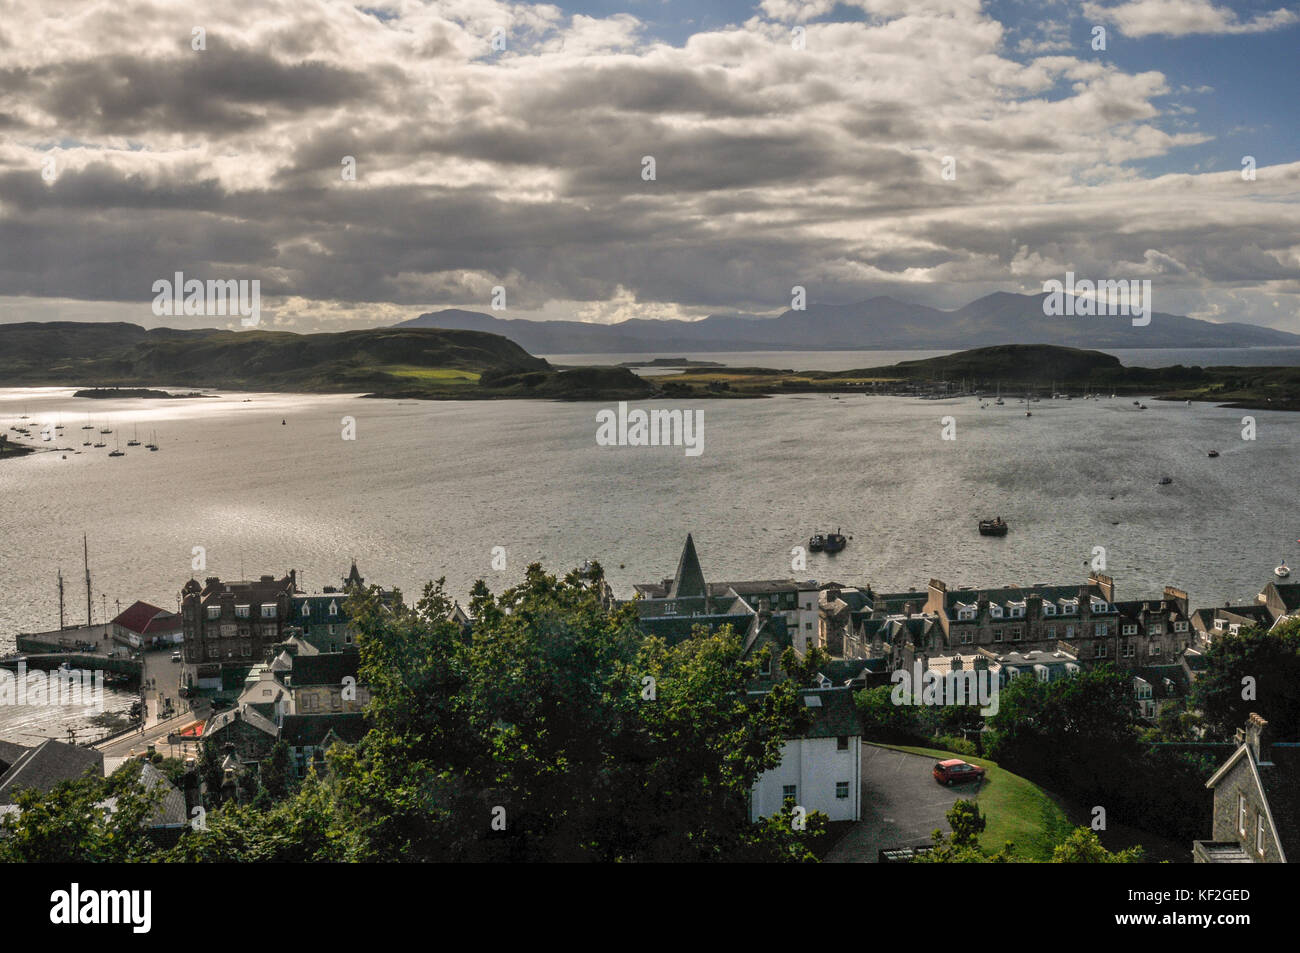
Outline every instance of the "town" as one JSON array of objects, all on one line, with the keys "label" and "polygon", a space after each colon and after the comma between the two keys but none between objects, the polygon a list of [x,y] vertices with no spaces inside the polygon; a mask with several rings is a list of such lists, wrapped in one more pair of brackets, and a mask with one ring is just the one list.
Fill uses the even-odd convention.
[{"label": "town", "polygon": [[[976,793],[997,781],[985,749],[986,737],[1011,734],[997,718],[1021,718],[1006,700],[1026,704],[1021,678],[1043,692],[1096,676],[1122,687],[1105,715],[1130,720],[1166,758],[1193,748],[1216,759],[1197,789],[1180,792],[1188,803],[1200,802],[1212,823],[1174,859],[1202,862],[1282,862],[1300,856],[1300,815],[1294,810],[1300,772],[1300,738],[1277,738],[1243,691],[1236,736],[1217,740],[1197,718],[1198,679],[1224,676],[1215,645],[1252,633],[1267,638],[1300,631],[1300,585],[1274,580],[1237,604],[1194,609],[1187,592],[1173,586],[1135,599],[1124,599],[1114,578],[1093,570],[1083,581],[954,588],[937,578],[905,591],[878,591],[870,584],[795,579],[709,580],[689,534],[674,573],[619,598],[593,562],[572,574],[605,613],[629,612],[641,636],[670,648],[724,633],[737,637],[737,664],[752,666],[743,693],[751,705],[775,698],[779,686],[793,685],[802,717],[781,742],[777,762],[757,773],[747,796],[749,822],[818,815],[840,839],[823,849],[832,859],[897,861],[925,856],[931,831],[944,826],[943,812],[920,812],[910,827],[872,822],[884,800],[916,801],[917,785],[971,779]],[[369,712],[378,687],[368,682],[353,605],[367,597],[381,614],[406,609],[400,593],[366,583],[354,560],[339,584],[303,592],[296,571],[249,580],[189,579],[180,587],[178,613],[139,600],[105,623],[17,636],[17,653],[0,661],[0,682],[26,670],[96,670],[140,689],[131,721],[92,741],[50,739],[33,746],[0,741],[0,844],[30,798],[91,774],[107,778],[126,762],[141,763],[138,784],[153,797],[143,824],[161,844],[176,845],[220,803],[268,803],[295,783],[330,772],[329,753],[358,745],[372,726]],[[477,588],[468,608],[451,599],[439,610],[445,622],[472,642],[484,596]],[[941,704],[953,695],[922,693],[921,685],[973,674],[993,688],[970,693],[965,705]],[[877,773],[885,755],[912,787],[892,791]],[[1124,793],[1110,792],[1113,814],[1126,814]],[[1045,778],[1062,785],[1070,775],[1045,769]],[[1065,746],[1062,737],[1044,736],[1039,742]],[[1003,737],[1003,762],[1016,757]],[[952,756],[933,764],[932,748]]]}]

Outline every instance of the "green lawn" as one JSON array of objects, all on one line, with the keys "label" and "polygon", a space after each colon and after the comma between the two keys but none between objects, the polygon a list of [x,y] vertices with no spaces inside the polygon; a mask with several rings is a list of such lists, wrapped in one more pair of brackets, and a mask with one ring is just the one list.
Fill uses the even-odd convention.
[{"label": "green lawn", "polygon": [[476,372],[454,368],[442,368],[424,367],[409,365],[388,365],[381,368],[384,372],[397,377],[447,384],[475,383],[479,380],[480,374]]},{"label": "green lawn", "polygon": [[1017,859],[1044,862],[1050,859],[1053,847],[1068,836],[1073,828],[1061,806],[1051,795],[1022,777],[1001,768],[993,761],[973,756],[920,747],[889,745],[878,746],[942,760],[956,758],[987,768],[986,778],[981,784],[976,798],[981,812],[987,818],[987,826],[979,841],[985,853],[993,853],[1009,839],[1015,844]]}]

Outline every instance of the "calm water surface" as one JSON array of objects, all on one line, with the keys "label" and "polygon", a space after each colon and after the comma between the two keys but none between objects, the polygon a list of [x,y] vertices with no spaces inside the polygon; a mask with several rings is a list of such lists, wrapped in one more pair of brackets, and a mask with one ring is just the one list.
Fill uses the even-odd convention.
[{"label": "calm water surface", "polygon": [[[938,577],[953,585],[1083,581],[1092,547],[1104,546],[1122,598],[1158,596],[1165,582],[1186,588],[1198,605],[1255,597],[1280,559],[1300,567],[1299,414],[1256,412],[1258,440],[1241,439],[1243,411],[1153,401],[1141,412],[1125,400],[1050,402],[980,410],[975,400],[925,401],[903,398],[802,396],[673,404],[704,412],[704,454],[688,458],[680,448],[598,447],[594,440],[598,404],[518,401],[418,402],[278,394],[227,394],[212,400],[145,401],[73,399],[68,388],[0,390],[0,426],[62,420],[61,445],[69,449],[0,462],[0,653],[12,647],[13,634],[58,626],[57,570],[69,580],[69,622],[85,621],[79,585],[82,531],[89,534],[96,621],[139,598],[174,610],[197,546],[206,550],[207,575],[238,578],[297,569],[310,589],[337,583],[354,556],[367,580],[414,594],[425,581],[443,576],[461,601],[480,576],[496,590],[517,582],[529,561],[562,571],[597,557],[619,593],[673,573],[685,532],[693,530],[707,577],[741,579],[792,575],[790,550],[814,531],[841,528],[854,539],[838,557],[811,555],[803,577],[905,589]],[[160,453],[132,447],[122,459],[81,446],[87,415],[114,430],[107,443],[157,431]],[[999,513],[1012,524],[1005,540],[978,536],[976,519]],[[942,441],[940,417],[955,417],[957,440]],[[506,547],[507,570],[491,569],[494,546]],[[344,416],[356,419],[356,440],[342,440]]]}]

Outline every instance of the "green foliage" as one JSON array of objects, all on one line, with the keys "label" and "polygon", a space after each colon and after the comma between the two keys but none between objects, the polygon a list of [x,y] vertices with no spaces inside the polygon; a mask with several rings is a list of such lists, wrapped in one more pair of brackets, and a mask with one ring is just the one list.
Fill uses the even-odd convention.
[{"label": "green foliage", "polygon": [[[0,826],[0,862],[65,863],[107,863],[146,860],[156,849],[143,825],[161,799],[163,788],[147,791],[138,783],[140,762],[129,762],[110,778],[89,777],[60,783],[46,794],[35,790],[19,791],[13,799],[20,811],[7,814]],[[117,799],[111,813],[104,802],[111,796]]]},{"label": "green foliage", "polygon": [[[1258,713],[1267,720],[1277,739],[1300,738],[1300,619],[1292,619],[1269,631],[1254,627],[1243,629],[1237,635],[1225,634],[1216,638],[1206,653],[1206,667],[1194,684],[1192,704],[1203,712],[1205,725],[1212,740],[1231,740],[1236,730],[1244,725],[1250,712]],[[1253,679],[1253,697],[1244,697],[1244,679]]]},{"label": "green foliage", "polygon": [[1009,841],[996,853],[987,855],[980,849],[978,839],[987,826],[987,819],[982,815],[976,802],[968,800],[957,800],[945,815],[953,832],[946,837],[940,829],[932,833],[933,850],[916,858],[917,863],[1006,863],[1014,860],[1014,845]]},{"label": "green foliage", "polygon": [[1050,863],[1141,863],[1144,851],[1140,845],[1113,853],[1105,849],[1096,833],[1086,827],[1080,826],[1073,831],[1068,838],[1054,849]]}]

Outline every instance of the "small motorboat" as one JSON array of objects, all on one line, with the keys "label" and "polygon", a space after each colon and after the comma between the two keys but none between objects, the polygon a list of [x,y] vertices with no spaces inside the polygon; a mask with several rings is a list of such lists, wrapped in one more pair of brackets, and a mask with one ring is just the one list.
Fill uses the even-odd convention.
[{"label": "small motorboat", "polygon": [[1030,411],[1026,411],[1025,414],[1026,417],[1032,417],[1032,412]]},{"label": "small motorboat", "polygon": [[830,554],[838,553],[846,547],[847,542],[846,537],[837,531],[826,536],[824,543],[824,551]]},{"label": "small motorboat", "polygon": [[1207,456],[1211,458],[1216,458],[1220,456],[1219,450],[1212,449],[1208,452]]},{"label": "small motorboat", "polygon": [[1136,400],[1132,401],[1133,406],[1139,406],[1140,408],[1141,404],[1140,401]]},{"label": "small motorboat", "polygon": [[1274,573],[1277,578],[1286,578],[1290,576],[1290,571],[1284,561],[1274,569]]},{"label": "small motorboat", "polygon": [[816,534],[809,538],[808,546],[809,552],[821,552],[825,549],[826,537],[822,534]]},{"label": "small motorboat", "polygon": [[282,419],[282,426],[283,426],[287,425],[287,421],[286,419]]},{"label": "small motorboat", "polygon": [[1159,485],[1167,485],[1172,484],[1173,481],[1171,477],[1164,476],[1159,479]]},{"label": "small motorboat", "polygon": [[1006,536],[1008,529],[1008,525],[1000,516],[991,520],[986,519],[979,521],[979,531],[981,535],[992,536]]}]

